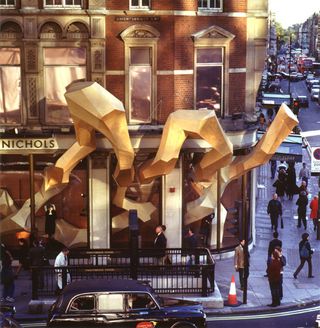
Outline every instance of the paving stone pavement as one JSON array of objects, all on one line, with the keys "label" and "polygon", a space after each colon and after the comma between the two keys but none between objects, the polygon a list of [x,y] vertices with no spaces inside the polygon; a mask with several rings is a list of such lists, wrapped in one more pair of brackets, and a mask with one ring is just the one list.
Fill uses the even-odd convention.
[{"label": "paving stone pavement", "polygon": [[[297,228],[297,205],[295,204],[298,196],[296,195],[292,201],[285,199],[283,202],[283,211],[284,229],[278,228],[279,236],[283,243],[283,252],[287,259],[287,264],[284,270],[283,291],[284,295],[281,306],[286,307],[290,305],[299,304],[320,300],[320,242],[316,238],[316,232],[313,231],[313,224],[309,219],[307,222],[307,231],[310,235],[309,239],[311,246],[315,251],[312,260],[314,278],[307,278],[307,262],[300,273],[297,280],[293,278],[293,274],[300,262],[298,250],[298,244],[301,239],[301,234],[306,231],[302,228]],[[275,189],[272,185],[275,181],[271,179],[270,166],[271,165],[267,164],[257,169],[257,183],[266,187],[260,191],[256,203],[256,243],[252,248],[250,252],[250,275],[248,281],[248,297],[247,304],[236,308],[225,309],[222,311],[229,311],[233,312],[251,308],[264,307],[271,302],[271,295],[267,278],[265,277],[266,269],[267,250],[269,241],[273,239],[270,221],[270,219],[266,211],[267,205],[273,194]],[[233,258],[217,260],[215,272],[216,280],[223,298],[227,299],[230,287],[231,275],[234,274],[236,279],[237,293],[238,301],[242,301],[242,292],[238,287],[240,286],[238,276],[233,267]],[[313,195],[318,194],[318,177],[311,177],[308,188],[309,192],[309,202]],[[297,162],[296,167],[297,178],[302,164]],[[306,163],[310,162],[309,158],[305,150],[303,156]],[[310,210],[308,206],[307,216],[309,216]],[[300,186],[300,180],[296,183]]]}]

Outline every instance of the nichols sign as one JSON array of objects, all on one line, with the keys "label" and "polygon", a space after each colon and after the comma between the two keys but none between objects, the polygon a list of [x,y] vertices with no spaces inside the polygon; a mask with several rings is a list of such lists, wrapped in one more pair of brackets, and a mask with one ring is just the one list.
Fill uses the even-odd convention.
[{"label": "nichols sign", "polygon": [[52,152],[58,149],[57,139],[53,138],[44,138],[46,139],[38,138],[29,139],[27,138],[14,138],[10,139],[0,139],[0,153],[20,154],[41,153]]}]

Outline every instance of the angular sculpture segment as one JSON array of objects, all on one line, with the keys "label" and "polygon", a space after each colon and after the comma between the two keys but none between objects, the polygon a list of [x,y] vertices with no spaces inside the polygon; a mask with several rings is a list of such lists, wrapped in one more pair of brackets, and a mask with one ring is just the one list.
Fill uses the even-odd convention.
[{"label": "angular sculpture segment", "polygon": [[195,168],[195,174],[198,181],[209,181],[217,169],[228,164],[232,160],[233,147],[220,125],[214,111],[204,109],[199,111],[191,110],[179,110],[170,114],[164,127],[159,148],[154,159],[143,164],[139,171],[140,182],[144,183],[156,177],[170,173],[176,165],[183,143],[188,137],[193,138],[202,139],[208,142],[213,149],[205,154],[201,161]]}]

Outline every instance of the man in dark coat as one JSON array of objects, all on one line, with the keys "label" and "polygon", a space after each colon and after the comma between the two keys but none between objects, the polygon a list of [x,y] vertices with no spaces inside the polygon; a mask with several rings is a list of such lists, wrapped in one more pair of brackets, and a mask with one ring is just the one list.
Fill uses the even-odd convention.
[{"label": "man in dark coat", "polygon": [[165,236],[163,231],[163,227],[160,225],[158,225],[155,230],[156,234],[156,237],[154,241],[154,246],[156,258],[158,259],[158,264],[164,264],[161,262],[163,262],[165,255],[165,250],[167,246],[167,240]]},{"label": "man in dark coat", "polygon": [[[273,235],[274,239],[272,239],[269,243],[268,249],[267,264],[268,265],[271,259],[272,254],[276,247],[278,247],[282,248],[282,242],[279,238],[278,240],[279,235],[278,232],[274,232]],[[269,276],[266,273],[265,277]]]},{"label": "man in dark coat", "polygon": [[298,213],[298,223],[297,227],[300,228],[301,226],[301,221],[303,224],[306,231],[307,226],[306,215],[308,200],[307,194],[305,191],[301,191],[299,195],[299,197],[296,203],[296,205],[298,205],[297,211]]},{"label": "man in dark coat", "polygon": [[276,193],[273,195],[273,199],[269,201],[267,209],[267,213],[270,215],[271,223],[271,228],[277,231],[278,225],[278,220],[279,216],[282,216],[282,207],[281,203],[278,199],[278,195]]}]

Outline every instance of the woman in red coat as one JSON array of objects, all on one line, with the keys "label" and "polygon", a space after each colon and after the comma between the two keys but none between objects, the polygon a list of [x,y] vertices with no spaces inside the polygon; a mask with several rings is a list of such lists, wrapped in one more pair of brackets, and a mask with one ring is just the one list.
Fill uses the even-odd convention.
[{"label": "woman in red coat", "polygon": [[313,221],[314,227],[314,231],[316,231],[317,225],[318,206],[318,196],[314,196],[314,197],[310,203],[310,205],[309,205],[311,210],[310,217]]}]

